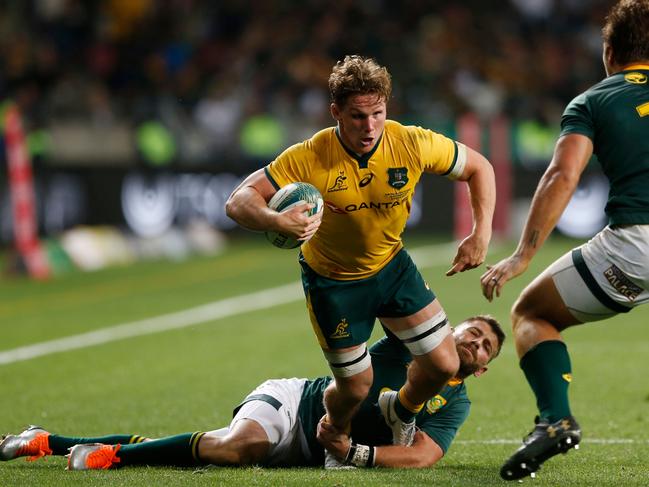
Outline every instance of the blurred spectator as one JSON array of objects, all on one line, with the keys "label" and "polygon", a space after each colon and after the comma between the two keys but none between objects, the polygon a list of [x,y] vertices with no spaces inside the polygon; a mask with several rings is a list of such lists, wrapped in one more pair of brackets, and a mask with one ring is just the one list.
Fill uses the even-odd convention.
[{"label": "blurred spectator", "polygon": [[[333,62],[350,52],[370,55],[389,66],[395,78],[391,113],[409,122],[436,127],[449,125],[459,114],[471,110],[486,118],[502,114],[518,120],[554,125],[571,96],[601,78],[599,28],[608,0],[483,0],[445,1],[403,0],[327,1],[253,0],[14,0],[0,3],[0,100],[11,98],[20,104],[30,129],[51,127],[67,120],[98,127],[131,126],[134,130],[141,124],[156,118],[174,135],[179,151],[174,162],[182,165],[201,164],[232,166],[240,163],[263,164],[273,156],[274,146],[257,133],[262,119],[286,140],[276,146],[298,141],[315,130],[332,124],[322,110],[329,103],[325,80]],[[255,137],[245,136],[252,125]]]}]

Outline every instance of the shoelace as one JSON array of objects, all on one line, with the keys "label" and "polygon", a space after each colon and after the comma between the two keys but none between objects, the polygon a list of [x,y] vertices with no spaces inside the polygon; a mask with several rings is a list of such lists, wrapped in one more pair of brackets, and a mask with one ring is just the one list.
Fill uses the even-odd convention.
[{"label": "shoelace", "polygon": [[110,445],[103,446],[89,454],[88,455],[85,462],[88,469],[108,469],[115,463],[119,463],[120,459],[117,457],[117,453],[121,447],[119,444],[114,447]]},{"label": "shoelace", "polygon": [[34,437],[33,439],[26,443],[18,449],[16,456],[28,456],[27,461],[34,461],[47,455],[52,455],[52,450],[50,449],[48,440],[49,434],[43,433]]},{"label": "shoelace", "polygon": [[416,426],[412,423],[403,423],[402,421],[401,425],[399,437],[402,443],[409,445],[413,442],[414,436],[416,430]]}]

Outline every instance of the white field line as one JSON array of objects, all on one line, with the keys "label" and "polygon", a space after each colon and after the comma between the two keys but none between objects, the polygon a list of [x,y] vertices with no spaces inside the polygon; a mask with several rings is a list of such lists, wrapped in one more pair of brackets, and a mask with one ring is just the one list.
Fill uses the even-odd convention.
[{"label": "white field line", "polygon": [[[613,438],[609,439],[588,438],[580,440],[582,445],[584,443],[609,445],[614,444],[649,444],[649,439],[633,439]],[[517,445],[521,444],[521,440],[511,439],[493,439],[491,440],[455,440],[454,443],[458,444],[473,445],[471,444],[480,445]]]},{"label": "white field line", "polygon": [[292,302],[298,299],[301,288],[299,282],[285,285],[257,292],[225,299],[177,312],[146,319],[117,325],[93,331],[7,350],[0,353],[0,364],[7,364],[59,352],[67,351],[110,342],[122,339],[157,333],[169,330],[181,328],[250,311],[254,311]]},{"label": "white field line", "polygon": [[[293,283],[252,293],[224,299],[178,312],[112,326],[89,332],[15,348],[0,352],[0,365],[13,363],[48,355],[107,343],[119,340],[183,328],[248,312],[255,311],[293,302],[304,298],[300,281]],[[420,269],[449,262],[449,268],[455,247],[452,243],[418,248],[409,252]]]}]

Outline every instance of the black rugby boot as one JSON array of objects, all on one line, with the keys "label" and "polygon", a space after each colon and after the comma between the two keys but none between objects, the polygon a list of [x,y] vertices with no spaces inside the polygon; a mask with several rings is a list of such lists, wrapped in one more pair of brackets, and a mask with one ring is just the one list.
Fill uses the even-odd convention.
[{"label": "black rugby boot", "polygon": [[505,462],[500,471],[501,477],[506,480],[517,480],[534,474],[546,460],[560,453],[565,453],[572,448],[577,449],[581,438],[581,430],[576,420],[572,415],[552,423],[545,421],[539,421],[538,416],[535,420],[536,426],[523,440],[523,445]]}]

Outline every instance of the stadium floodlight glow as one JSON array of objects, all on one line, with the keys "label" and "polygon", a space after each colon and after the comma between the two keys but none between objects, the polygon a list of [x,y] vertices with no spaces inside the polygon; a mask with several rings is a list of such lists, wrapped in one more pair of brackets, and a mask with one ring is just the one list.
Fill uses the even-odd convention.
[{"label": "stadium floodlight glow", "polygon": [[604,210],[608,197],[609,185],[607,179],[600,173],[596,173],[583,178],[568,204],[556,226],[557,230],[567,236],[577,238],[590,238],[607,225],[607,219]]}]

